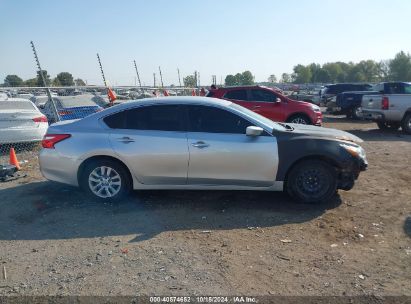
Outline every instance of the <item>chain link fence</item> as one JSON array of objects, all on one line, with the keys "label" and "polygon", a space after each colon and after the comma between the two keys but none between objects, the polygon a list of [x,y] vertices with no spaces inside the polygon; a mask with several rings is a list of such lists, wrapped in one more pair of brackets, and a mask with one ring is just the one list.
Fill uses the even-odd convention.
[{"label": "chain link fence", "polygon": [[[46,88],[0,88],[0,165],[8,165],[15,154],[24,171],[25,164],[37,161],[38,153],[41,147],[41,141],[46,132],[49,125],[55,122],[76,119],[81,119],[96,112],[101,111],[108,107],[115,106],[129,100],[136,100],[146,98],[166,96],[186,96],[200,93],[198,89],[178,87],[155,88],[151,87],[129,87],[121,86],[112,88],[110,93],[106,87],[88,86],[81,87],[49,87],[49,96]],[[114,91],[116,100],[111,100]],[[1,177],[1,166],[0,168],[0,179]]]}]

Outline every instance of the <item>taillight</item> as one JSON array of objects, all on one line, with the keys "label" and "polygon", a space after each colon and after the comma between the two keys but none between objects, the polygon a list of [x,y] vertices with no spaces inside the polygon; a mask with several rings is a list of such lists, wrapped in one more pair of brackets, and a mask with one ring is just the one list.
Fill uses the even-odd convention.
[{"label": "taillight", "polygon": [[64,111],[59,111],[59,115],[69,115],[73,113],[72,111],[62,110]]},{"label": "taillight", "polygon": [[32,119],[34,122],[38,122],[39,123],[43,122],[47,123],[48,121],[46,116],[39,116],[41,117],[36,117]]},{"label": "taillight", "polygon": [[48,149],[54,149],[55,144],[64,140],[72,136],[69,134],[46,134],[43,139],[42,142],[42,147]]},{"label": "taillight", "polygon": [[384,110],[388,110],[389,108],[389,98],[386,96],[385,95],[382,99],[381,108]]}]

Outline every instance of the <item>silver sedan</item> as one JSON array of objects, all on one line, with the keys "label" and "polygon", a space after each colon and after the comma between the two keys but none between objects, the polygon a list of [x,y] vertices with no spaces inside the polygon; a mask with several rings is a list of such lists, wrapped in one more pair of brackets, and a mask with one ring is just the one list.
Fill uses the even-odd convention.
[{"label": "silver sedan", "polygon": [[103,200],[118,200],[134,189],[180,189],[261,190],[281,191],[285,189],[298,200],[306,202],[324,201],[332,197],[338,189],[351,189],[358,174],[367,167],[364,150],[356,144],[360,139],[346,132],[318,127],[276,123],[240,106],[224,100],[202,97],[165,97],[126,102],[79,120],[61,122],[51,125],[42,143],[43,147],[40,153],[40,167],[43,175],[48,179],[80,187],[93,196]]}]

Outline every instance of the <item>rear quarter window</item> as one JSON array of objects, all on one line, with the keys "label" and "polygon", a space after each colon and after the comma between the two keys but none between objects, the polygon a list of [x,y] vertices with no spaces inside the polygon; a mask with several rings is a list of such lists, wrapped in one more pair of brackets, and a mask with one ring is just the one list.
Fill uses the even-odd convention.
[{"label": "rear quarter window", "polygon": [[124,129],[125,127],[125,111],[121,111],[123,112],[116,113],[106,117],[103,120],[108,127],[112,129]]}]

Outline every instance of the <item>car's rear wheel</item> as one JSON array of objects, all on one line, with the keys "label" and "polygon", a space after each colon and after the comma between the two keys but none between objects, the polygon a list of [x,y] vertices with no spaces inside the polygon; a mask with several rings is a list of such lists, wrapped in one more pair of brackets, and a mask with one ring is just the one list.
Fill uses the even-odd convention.
[{"label": "car's rear wheel", "polygon": [[403,131],[408,134],[411,134],[411,113],[408,113],[404,118],[401,125]]},{"label": "car's rear wheel", "polygon": [[86,165],[82,173],[80,184],[82,188],[94,197],[104,201],[117,201],[126,196],[131,191],[131,181],[128,173],[122,164],[111,160],[93,160]]},{"label": "car's rear wheel", "polygon": [[289,173],[286,184],[286,188],[289,194],[295,199],[300,202],[306,203],[327,202],[334,196],[337,190],[337,171],[333,166],[324,161],[318,160],[305,160],[295,165]]},{"label": "car's rear wheel", "polygon": [[395,131],[399,129],[400,125],[399,123],[391,122],[393,123],[384,122],[381,121],[377,122],[377,125],[380,130],[390,130]]},{"label": "car's rear wheel", "polygon": [[290,117],[287,122],[291,123],[302,124],[307,124],[305,125],[311,124],[311,121],[306,116],[302,115],[296,115],[291,117]]}]

